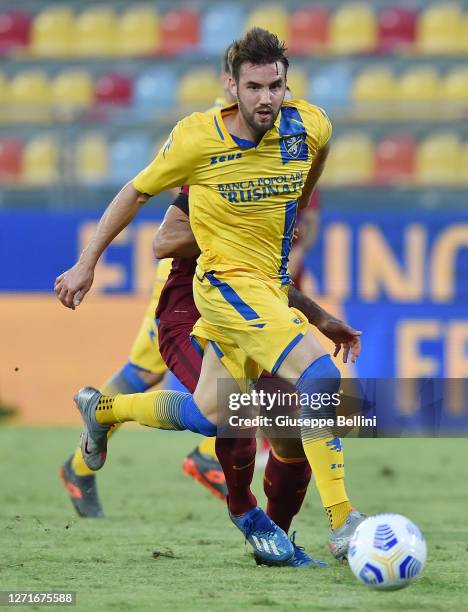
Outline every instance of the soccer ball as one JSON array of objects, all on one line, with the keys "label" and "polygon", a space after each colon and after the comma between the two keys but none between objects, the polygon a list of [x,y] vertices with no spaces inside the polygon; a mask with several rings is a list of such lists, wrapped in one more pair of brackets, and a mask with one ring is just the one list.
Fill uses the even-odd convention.
[{"label": "soccer ball", "polygon": [[426,560],[426,545],[424,537],[418,527],[408,519],[402,515],[386,513],[372,516],[364,520],[357,528],[351,539],[348,554],[348,561],[352,571],[359,581],[373,588],[381,590],[396,590],[405,587],[422,573]]}]

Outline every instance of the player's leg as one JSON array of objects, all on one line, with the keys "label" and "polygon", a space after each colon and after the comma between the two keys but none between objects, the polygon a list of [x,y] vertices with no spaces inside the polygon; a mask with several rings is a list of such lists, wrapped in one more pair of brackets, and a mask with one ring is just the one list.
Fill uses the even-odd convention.
[{"label": "player's leg", "polygon": [[[330,528],[329,546],[332,553],[338,558],[343,558],[346,554],[349,540],[354,530],[362,519],[362,515],[354,511],[345,488],[344,456],[341,441],[337,435],[334,427],[302,427],[301,434],[304,451],[310,464],[321,499],[329,520]],[[308,331],[286,356],[279,366],[277,372],[279,376],[296,382],[296,387],[301,397],[318,398],[325,393],[332,396],[340,391],[340,373],[312,333]],[[322,405],[319,400],[312,408],[312,401],[301,403],[301,413],[302,417],[330,419],[336,418],[336,408],[332,402],[327,406]]]},{"label": "player's leg", "polygon": [[[110,377],[100,389],[101,393],[108,395],[139,393],[143,392],[159,383],[168,369],[158,350],[158,332],[154,316],[156,306],[162,285],[168,273],[168,266],[158,266],[153,294],[142,321],[137,335],[131,348],[128,362],[119,370]],[[65,462],[60,471],[64,484],[68,491],[70,499],[78,514],[83,517],[98,517],[103,516],[102,506],[99,500],[96,483],[95,472],[86,465],[79,445],[73,455]],[[119,423],[107,431],[108,438],[118,429]]]},{"label": "player's leg", "polygon": [[[71,501],[76,511],[81,517],[90,518],[98,518],[104,515],[102,505],[99,498],[94,471],[86,465],[79,445],[60,469],[60,475],[67,490]],[[110,379],[100,388],[101,392],[107,395],[124,394],[142,392],[159,383],[164,378],[164,372],[157,373],[143,370],[128,361],[119,371],[112,375]],[[110,428],[107,435],[108,440],[121,425],[117,424]]]},{"label": "player's leg", "polygon": [[[192,394],[195,390],[200,376],[202,364],[203,352],[202,347],[188,337],[194,325],[187,321],[176,322],[172,321],[167,322],[163,319],[159,323],[158,330],[159,348],[162,356],[171,371],[176,377]],[[202,485],[215,496],[223,501],[227,499],[227,489],[224,474],[215,452],[216,439],[212,437],[205,437],[195,449],[185,457],[183,464],[183,472]]]}]

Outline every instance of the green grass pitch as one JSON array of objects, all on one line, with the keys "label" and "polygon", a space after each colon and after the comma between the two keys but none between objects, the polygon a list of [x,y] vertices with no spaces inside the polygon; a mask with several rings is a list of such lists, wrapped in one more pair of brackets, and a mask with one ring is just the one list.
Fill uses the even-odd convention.
[{"label": "green grass pitch", "polygon": [[[293,569],[256,567],[240,534],[229,521],[224,505],[180,472],[184,453],[192,448],[198,438],[192,434],[131,429],[119,432],[110,444],[108,461],[98,478],[107,518],[100,520],[82,520],[75,516],[58,476],[58,468],[77,442],[78,432],[73,429],[30,429],[1,427],[0,432],[1,503],[0,510],[0,590],[76,590],[78,610],[204,610],[360,610],[465,610],[468,599],[468,554],[466,441],[457,439],[345,440],[348,490],[354,503],[367,514],[391,510],[408,516],[420,526],[428,541],[428,562],[423,577],[404,591],[386,593],[375,592],[357,583],[347,567],[333,562],[326,548],[327,524],[312,482],[302,513],[295,520],[299,543],[315,556],[332,562],[330,569]],[[264,504],[260,473],[256,473],[255,488],[260,504]]]}]

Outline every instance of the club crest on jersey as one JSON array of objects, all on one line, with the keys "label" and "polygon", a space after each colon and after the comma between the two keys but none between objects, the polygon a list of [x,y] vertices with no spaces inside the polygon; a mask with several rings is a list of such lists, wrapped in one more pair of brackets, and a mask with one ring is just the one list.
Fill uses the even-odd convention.
[{"label": "club crest on jersey", "polygon": [[284,138],[283,141],[285,150],[290,157],[294,159],[298,159],[301,153],[302,149],[305,139],[305,134],[299,134]]}]

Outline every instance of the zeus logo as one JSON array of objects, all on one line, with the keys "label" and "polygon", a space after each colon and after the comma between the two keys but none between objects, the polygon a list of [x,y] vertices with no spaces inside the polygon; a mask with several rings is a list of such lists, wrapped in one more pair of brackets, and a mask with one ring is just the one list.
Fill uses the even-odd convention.
[{"label": "zeus logo", "polygon": [[301,153],[303,144],[305,139],[305,134],[300,134],[296,136],[291,136],[284,139],[284,145],[287,152],[291,157],[297,159]]},{"label": "zeus logo", "polygon": [[218,156],[212,156],[210,159],[210,165],[212,165],[218,163],[222,163],[228,161],[232,161],[236,159],[238,159],[242,157],[242,153],[238,153],[236,154],[230,154]]}]

